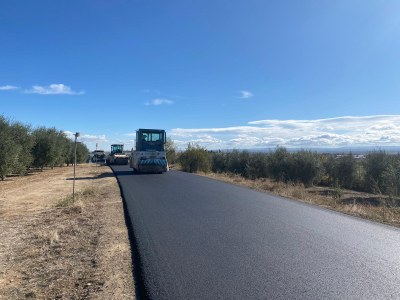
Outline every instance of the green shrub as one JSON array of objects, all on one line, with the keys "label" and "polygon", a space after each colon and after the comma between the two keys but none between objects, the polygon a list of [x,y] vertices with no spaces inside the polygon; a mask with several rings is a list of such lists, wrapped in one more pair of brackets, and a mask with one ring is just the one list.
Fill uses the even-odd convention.
[{"label": "green shrub", "polygon": [[[30,126],[17,122],[12,122],[0,115],[0,179],[4,180],[8,175],[15,174],[21,175],[26,174],[29,167],[33,166],[39,168],[61,166],[65,163],[69,164],[73,162],[75,145],[63,132],[52,128],[39,127],[32,132]],[[77,163],[86,162],[89,151],[85,144],[77,143]]]},{"label": "green shrub", "polygon": [[246,177],[247,177],[251,179],[264,178],[268,177],[268,168],[267,155],[264,153],[255,153],[250,155],[248,162],[246,166]]},{"label": "green shrub", "polygon": [[271,177],[277,181],[281,181],[286,182],[290,180],[290,155],[286,148],[279,147],[273,152],[269,153],[267,159],[268,173]]},{"label": "green shrub", "polygon": [[335,176],[338,181],[340,185],[341,186],[350,189],[352,188],[354,183],[356,180],[356,166],[357,168],[356,162],[352,154],[350,153],[348,154],[343,156],[337,159],[337,161],[335,167]]},{"label": "green shrub", "polygon": [[211,154],[212,156],[211,160],[212,162],[212,171],[216,173],[224,173],[228,172],[228,153],[216,152],[215,152]]},{"label": "green shrub", "polygon": [[11,133],[11,127],[9,122],[4,117],[0,116],[0,178],[3,180],[9,175],[11,174],[13,169],[13,165],[17,157],[16,153],[15,155],[16,144]]},{"label": "green shrub", "polygon": [[174,164],[177,160],[177,154],[176,147],[172,139],[168,138],[165,145],[167,160],[169,164]]},{"label": "green shrub", "polygon": [[288,161],[289,168],[288,174],[291,181],[303,183],[306,186],[312,186],[316,181],[320,179],[323,170],[321,161],[319,155],[310,151],[303,151],[296,152],[290,155]]},{"label": "green shrub", "polygon": [[203,148],[198,145],[194,145],[189,143],[187,148],[180,156],[180,162],[181,166],[184,171],[192,173],[200,171],[205,172],[209,172],[211,168],[211,161],[210,156],[207,150]]},{"label": "green shrub", "polygon": [[389,196],[389,202],[390,206],[398,206],[399,199],[395,198],[400,196],[400,158],[397,154],[397,156],[392,156],[388,157],[388,162],[381,176],[382,180],[382,186],[381,188],[383,193]]},{"label": "green shrub", "polygon": [[377,152],[373,152],[369,153],[366,157],[365,164],[365,181],[366,185],[365,189],[370,192],[377,193],[382,193],[384,188],[384,173],[388,168],[388,164],[390,163],[388,155],[383,151],[379,151]]},{"label": "green shrub", "polygon": [[54,167],[58,161],[60,155],[59,154],[62,150],[57,148],[61,145],[57,141],[57,135],[60,133],[54,128],[50,128],[40,127],[35,130],[33,134],[35,138],[35,144],[32,150],[33,158],[34,158],[33,165],[34,167],[42,169],[46,166]]},{"label": "green shrub", "polygon": [[245,177],[246,175],[246,170],[249,160],[250,154],[246,151],[244,151],[234,150],[227,155],[227,160],[228,158],[227,164],[228,172],[238,174]]},{"label": "green shrub", "polygon": [[20,174],[18,175],[26,174],[27,170],[31,164],[32,160],[31,151],[34,142],[30,131],[30,127],[17,122],[11,122],[7,120],[2,116],[0,116],[0,177],[3,181],[8,175],[15,174]]}]

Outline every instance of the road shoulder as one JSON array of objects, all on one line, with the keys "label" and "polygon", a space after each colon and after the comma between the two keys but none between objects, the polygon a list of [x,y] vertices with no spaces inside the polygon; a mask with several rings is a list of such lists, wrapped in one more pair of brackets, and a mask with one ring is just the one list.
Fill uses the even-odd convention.
[{"label": "road shoulder", "polygon": [[131,250],[124,218],[123,205],[118,185],[109,167],[90,165],[82,165],[77,168],[76,190],[78,194],[73,204],[70,194],[72,187],[72,167],[57,168],[25,177],[16,177],[0,184],[0,267],[0,299],[40,298],[51,299],[59,298],[72,299],[92,298],[97,299],[134,299],[134,284],[132,276]]}]

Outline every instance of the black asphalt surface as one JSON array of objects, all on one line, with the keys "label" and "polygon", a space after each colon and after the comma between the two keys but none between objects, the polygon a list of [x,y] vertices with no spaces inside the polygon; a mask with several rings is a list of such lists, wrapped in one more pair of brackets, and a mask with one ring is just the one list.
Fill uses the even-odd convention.
[{"label": "black asphalt surface", "polygon": [[141,261],[141,271],[147,295],[153,299],[400,299],[400,230],[305,204],[245,188],[190,174],[174,171],[160,175],[134,175],[127,166],[113,166],[114,170],[120,183],[136,239]]}]

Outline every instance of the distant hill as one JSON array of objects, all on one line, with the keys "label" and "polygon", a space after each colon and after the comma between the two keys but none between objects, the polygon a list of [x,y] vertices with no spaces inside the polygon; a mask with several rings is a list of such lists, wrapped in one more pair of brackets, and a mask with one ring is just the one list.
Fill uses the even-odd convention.
[{"label": "distant hill", "polygon": [[[389,146],[381,147],[373,146],[375,147],[367,146],[358,147],[348,147],[326,148],[311,147],[309,148],[285,148],[290,152],[296,152],[302,150],[307,150],[314,151],[320,153],[333,153],[331,154],[340,153],[347,153],[351,152],[354,154],[365,154],[369,152],[382,150],[388,153],[400,153],[400,146]],[[268,152],[276,150],[275,146],[270,148],[260,148],[240,149],[237,150],[245,150],[251,152]],[[235,149],[221,149],[222,152],[230,152]]]}]

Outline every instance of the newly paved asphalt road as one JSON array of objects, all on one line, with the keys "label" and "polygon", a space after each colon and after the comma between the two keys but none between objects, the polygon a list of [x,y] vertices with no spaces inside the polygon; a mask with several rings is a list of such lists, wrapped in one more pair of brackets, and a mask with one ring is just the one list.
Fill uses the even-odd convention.
[{"label": "newly paved asphalt road", "polygon": [[174,171],[160,175],[133,175],[127,166],[117,166],[113,168],[121,184],[140,254],[145,288],[151,299],[400,299],[400,230],[351,217],[290,200],[198,176]]}]

